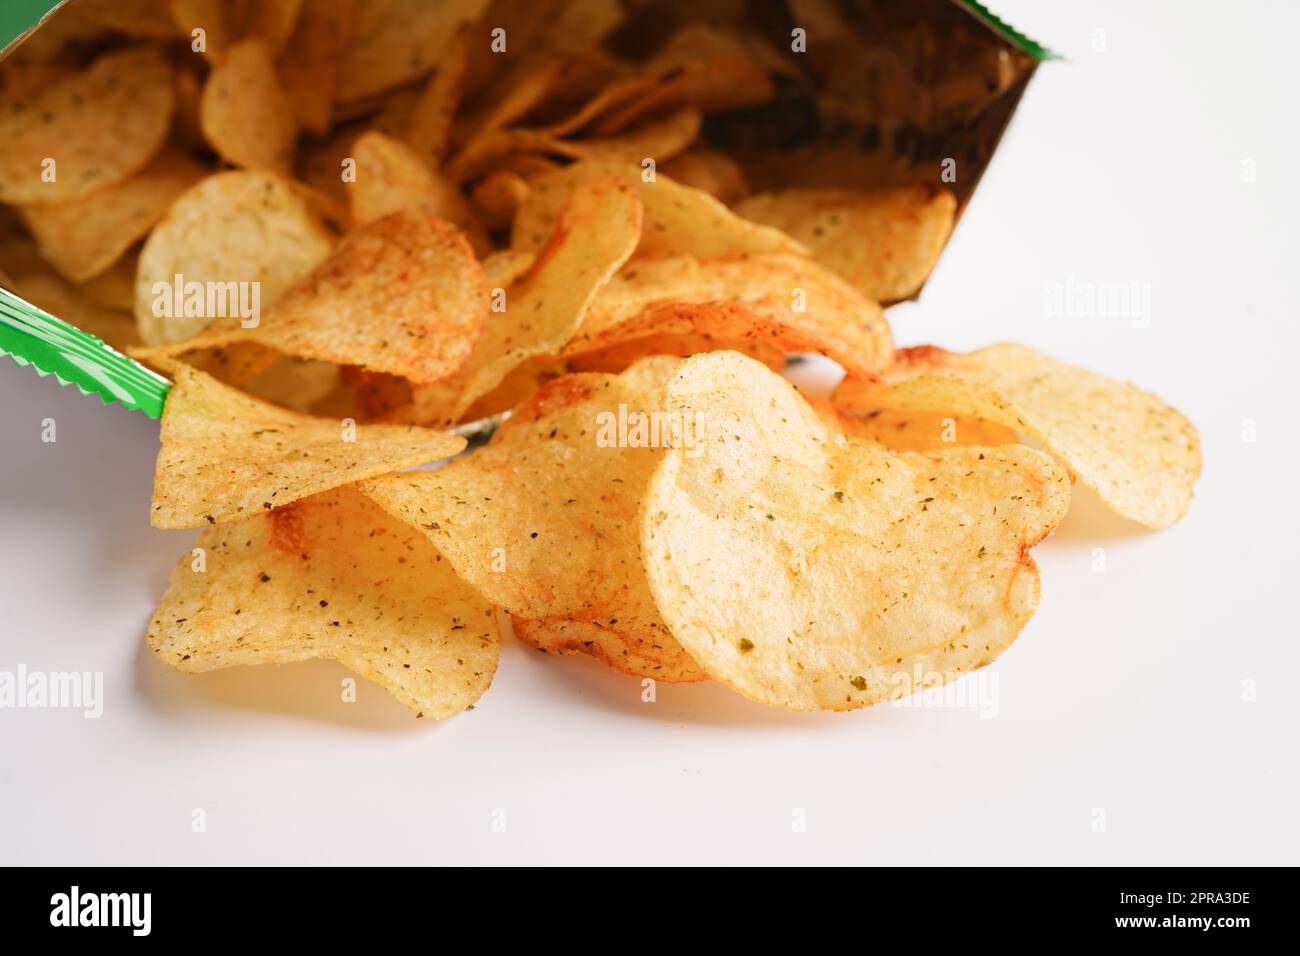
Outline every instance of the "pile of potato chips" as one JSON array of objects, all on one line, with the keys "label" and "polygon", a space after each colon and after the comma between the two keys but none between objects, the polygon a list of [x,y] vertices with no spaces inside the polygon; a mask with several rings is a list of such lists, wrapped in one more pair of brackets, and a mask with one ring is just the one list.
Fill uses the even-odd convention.
[{"label": "pile of potato chips", "polygon": [[[1186,512],[1201,467],[1197,432],[1179,412],[1141,390],[1009,343],[958,355],[933,346],[896,350],[882,306],[917,294],[947,241],[960,205],[939,179],[880,189],[750,189],[755,170],[708,143],[709,123],[766,105],[797,77],[769,36],[694,20],[665,31],[640,58],[617,52],[629,9],[614,0],[74,0],[0,65],[0,277],[23,296],[161,370],[175,381],[164,412],[151,518],[156,527],[205,529],[178,565],[147,633],[150,648],[182,671],[329,657],[384,686],[418,715],[443,718],[472,706],[493,680],[502,628],[543,653],[585,653],[630,676],[683,683],[714,678],[754,701],[795,710],[857,709],[985,666],[1014,640],[1037,606],[1040,579],[1029,549],[1060,523],[1078,481],[1122,516],[1156,529]],[[804,396],[779,374],[792,354],[828,356],[846,373],[831,397]],[[466,454],[463,424],[510,412],[487,444]]]}]

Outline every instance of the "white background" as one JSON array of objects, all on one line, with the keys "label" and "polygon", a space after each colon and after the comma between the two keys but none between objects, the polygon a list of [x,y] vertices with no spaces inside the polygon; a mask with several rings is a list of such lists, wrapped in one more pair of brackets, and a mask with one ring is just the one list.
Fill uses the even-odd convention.
[{"label": "white background", "polygon": [[[341,666],[321,662],[190,676],[164,669],[141,645],[144,626],[191,534],[151,530],[147,512],[158,425],[0,363],[0,669],[102,670],[106,701],[102,720],[62,711],[0,710],[0,863],[289,863],[720,862],[1192,864],[1300,862],[1295,676],[1299,666],[1296,427],[1298,157],[1296,119],[1298,4],[1055,3],[997,0],[998,13],[1071,59],[1042,67],[921,302],[893,311],[898,341],[968,348],[1007,338],[1145,386],[1184,410],[1200,428],[1207,463],[1194,506],[1182,524],[1156,535],[1122,523],[1081,493],[1058,533],[1034,551],[1043,577],[1041,608],[1020,638],[982,677],[997,709],[880,707],[845,715],[796,715],[758,707],[719,686],[660,687],[657,704],[641,703],[638,683],[584,659],[549,659],[507,643],[495,684],[475,710],[441,724],[419,721],[363,680],[357,704],[339,704]],[[1043,290],[1072,276],[1077,281],[1150,283],[1151,323],[1046,317]],[[57,444],[40,443],[40,421],[57,419]],[[207,832],[191,832],[194,809],[206,812]],[[1093,572],[1093,549],[1105,548],[1106,572]],[[506,832],[492,832],[495,810],[505,810]],[[1244,420],[1255,422],[1256,441],[1243,441]]]}]

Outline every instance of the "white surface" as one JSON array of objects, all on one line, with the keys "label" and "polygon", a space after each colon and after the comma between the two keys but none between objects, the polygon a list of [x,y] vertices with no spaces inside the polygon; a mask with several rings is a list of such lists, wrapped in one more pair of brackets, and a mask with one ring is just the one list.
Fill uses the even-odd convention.
[{"label": "white surface", "polygon": [[[164,669],[141,646],[142,629],[189,534],[151,531],[146,518],[157,425],[0,363],[0,669],[102,670],[106,705],[99,721],[66,711],[0,710],[0,863],[426,862],[1300,863],[1294,675],[1300,668],[1295,592],[1298,528],[1296,497],[1297,213],[1294,38],[1300,31],[1296,4],[1256,2],[1223,13],[1169,3],[1055,4],[1000,0],[995,7],[1011,22],[1073,58],[1042,68],[921,304],[894,312],[898,340],[966,348],[1008,338],[1143,385],[1182,408],[1201,429],[1207,466],[1191,514],[1171,531],[1149,535],[1112,518],[1081,493],[1060,532],[1034,551],[1043,577],[1041,608],[1019,640],[985,675],[996,675],[997,711],[879,707],[847,715],[795,715],[757,707],[718,686],[659,688],[658,703],[641,704],[638,684],[587,660],[546,658],[508,644],[495,684],[475,710],[441,725],[414,721],[380,689],[361,681],[358,704],[338,704],[342,667],[318,663],[190,677]],[[1075,280],[1150,283],[1151,323],[1045,317],[1044,287]],[[57,444],[40,443],[44,417],[57,419]],[[1093,572],[1093,548],[1105,548],[1107,572]],[[194,809],[206,811],[207,832],[191,832]],[[1257,441],[1243,442],[1243,419],[1256,422]],[[1246,159],[1256,162],[1257,182],[1242,182]],[[495,810],[505,810],[506,832],[492,832]],[[1256,703],[1243,701],[1243,681],[1255,681]],[[806,813],[806,833],[792,828],[795,811]]]}]

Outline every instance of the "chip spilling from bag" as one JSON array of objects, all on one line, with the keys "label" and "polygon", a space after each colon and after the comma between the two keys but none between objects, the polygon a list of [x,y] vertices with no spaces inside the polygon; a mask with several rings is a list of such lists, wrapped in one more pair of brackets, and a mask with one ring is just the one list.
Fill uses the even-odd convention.
[{"label": "chip spilling from bag", "polygon": [[351,489],[341,488],[308,497],[284,508],[207,529],[173,570],[169,587],[148,627],[147,644],[162,660],[183,671],[204,672],[240,665],[279,664],[318,658],[334,660],[386,689],[419,717],[445,718],[471,707],[487,689],[496,671],[499,651],[496,612],[485,599],[460,579],[427,540]]},{"label": "chip spilling from bag", "polygon": [[839,386],[833,400],[844,410],[869,412],[879,408],[929,411],[966,416],[1012,429],[1039,442],[1062,461],[1080,481],[1120,515],[1152,528],[1165,528],[1187,512],[1202,465],[1198,433],[1185,416],[1156,397],[1134,386],[1070,365],[1023,346],[1002,343],[964,355],[929,346],[900,350],[895,365],[879,379],[850,378]]},{"label": "chip spilling from bag", "polygon": [[466,446],[464,438],[413,426],[367,425],[318,419],[275,406],[224,385],[204,373],[177,361],[157,360],[175,380],[164,409],[152,509],[153,525],[164,528],[195,527],[243,518],[262,510],[269,511],[318,492],[457,454]]},{"label": "chip spilling from bag", "polygon": [[1042,49],[942,0],[872,5],[868,26],[850,3],[672,4],[665,0],[70,0],[0,61],[0,280],[19,295],[170,375],[150,518],[158,528],[203,528],[196,547],[180,560],[146,634],[157,659],[186,672],[323,657],[382,685],[417,715],[441,718],[471,708],[494,678],[501,623],[529,648],[635,676],[627,690],[713,679],[752,701],[789,710],[849,710],[905,696],[987,665],[1015,641],[1037,607],[1040,577],[1030,552],[1063,518],[1075,480],[1122,515],[1159,529],[1186,513],[1202,465],[1198,435],[1186,417],[1148,393],[1014,344],[959,354],[932,347],[896,349],[887,306],[921,294],[990,158]]},{"label": "chip spilling from bag", "polygon": [[666,384],[665,414],[700,418],[704,431],[698,449],[673,448],[651,477],[642,512],[642,554],[657,607],[672,634],[709,675],[758,702],[795,710],[847,710],[910,694],[930,684],[947,682],[992,661],[1014,640],[1037,606],[1040,582],[1029,549],[1051,531],[1067,511],[1070,495],[1068,475],[1050,456],[1021,445],[963,446],[926,453],[898,452],[836,433],[782,377],[736,353],[714,352],[687,359]]}]

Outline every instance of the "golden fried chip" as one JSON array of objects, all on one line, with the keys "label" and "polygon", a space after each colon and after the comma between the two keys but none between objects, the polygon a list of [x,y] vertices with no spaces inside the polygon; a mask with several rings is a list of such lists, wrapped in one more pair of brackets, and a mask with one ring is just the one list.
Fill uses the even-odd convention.
[{"label": "golden fried chip", "polygon": [[354,42],[344,61],[338,94],[343,101],[358,100],[418,78],[444,59],[461,26],[477,20],[488,6],[487,0],[370,0],[362,5]]},{"label": "golden fried chip", "polygon": [[[647,481],[670,435],[651,434],[652,412],[657,411],[662,383],[677,362],[659,359],[637,365],[621,376],[573,375],[551,381],[520,406],[485,447],[441,469],[386,477],[358,486],[385,509],[427,535],[467,582],[518,618],[540,622],[537,629],[524,628],[525,638],[552,651],[585,651],[624,671],[667,680],[698,679],[701,675],[661,623],[648,590],[638,548],[637,515]],[[565,632],[591,635],[570,644],[562,636]]]},{"label": "golden fried chip", "polygon": [[[569,357],[566,361],[568,369],[575,372],[588,371],[618,373],[640,359],[655,355],[685,357],[701,352],[724,350],[733,350],[759,361],[775,371],[780,371],[786,365],[787,351],[780,336],[734,339],[716,338],[708,332],[690,331],[654,333],[636,338],[625,339],[608,346]],[[746,327],[745,332],[752,333],[752,328]],[[471,419],[475,416],[466,414]]]},{"label": "golden fried chip", "polygon": [[1019,439],[1015,431],[1002,425],[977,418],[923,410],[879,409],[863,414],[839,412],[828,402],[816,402],[809,400],[830,426],[852,437],[872,440],[894,451],[931,451],[957,445],[976,445],[989,446],[1016,443]]},{"label": "golden fried chip", "polygon": [[[335,97],[339,85],[344,53],[351,45],[359,14],[360,0],[330,0],[324,3],[313,0],[304,4],[300,12],[293,35],[279,62],[281,81],[293,105],[295,117],[302,128],[321,135],[329,130]],[[337,179],[337,166],[332,173]]]},{"label": "golden fried chip", "polygon": [[353,224],[364,225],[400,210],[424,212],[450,221],[465,231],[472,244],[479,249],[489,248],[489,244],[471,205],[459,190],[430,169],[410,147],[398,140],[371,130],[357,138],[352,151],[357,179],[348,188]]},{"label": "golden fried chip", "polygon": [[514,152],[529,152],[589,161],[639,165],[648,160],[666,162],[687,149],[697,138],[703,120],[699,110],[693,107],[684,107],[664,116],[648,118],[635,126],[608,137],[569,139],[547,130],[517,128],[496,130],[475,140],[472,151],[464,150],[448,165],[448,176],[456,182],[467,182],[488,171],[504,157]]},{"label": "golden fried chip", "polygon": [[242,34],[248,13],[248,0],[167,0],[173,21],[180,32],[190,38],[191,49],[212,61],[222,60]]},{"label": "golden fried chip", "polygon": [[178,149],[165,148],[155,159],[137,173],[85,196],[61,202],[28,204],[19,208],[43,255],[60,273],[73,282],[84,282],[109,270],[129,248],[148,233],[176,198],[205,175],[205,168]]},{"label": "golden fried chip", "polygon": [[0,115],[0,202],[19,203],[54,202],[74,199],[121,180],[143,167],[157,152],[166,137],[175,101],[169,68],[159,51],[149,48],[133,48],[106,53],[87,68],[51,86],[27,102]]},{"label": "golden fried chip", "polygon": [[716,352],[685,360],[666,386],[664,413],[703,421],[700,448],[679,447],[667,452],[650,480],[642,514],[642,554],[656,605],[674,636],[708,674],[757,702],[795,710],[850,710],[950,680],[990,662],[1013,641],[1038,604],[1038,573],[1027,551],[1059,522],[1069,504],[1069,478],[1050,456],[1019,445],[897,453],[871,442],[849,439],[828,428],[791,385],[761,365],[732,353]]},{"label": "golden fried chip", "polygon": [[728,207],[749,195],[750,189],[743,170],[738,162],[725,154],[711,149],[695,147],[665,163],[660,170],[662,176],[670,178],[680,185],[708,193]]},{"label": "golden fried chip", "polygon": [[493,229],[504,229],[510,227],[518,210],[529,196],[530,186],[523,177],[509,170],[499,170],[486,176],[475,184],[471,191],[473,202],[487,226]]},{"label": "golden fried chip", "polygon": [[957,203],[952,193],[918,186],[866,192],[824,189],[794,189],[752,196],[736,205],[736,214],[783,230],[807,245],[814,257],[876,301],[892,302],[913,296],[929,276],[953,229]]},{"label": "golden fried chip", "polygon": [[642,95],[633,95],[600,117],[593,126],[597,133],[606,135],[620,131],[642,117],[661,111],[688,105],[707,113],[755,106],[768,101],[774,94],[773,82],[765,69],[750,56],[736,36],[708,24],[696,23],[680,29],[644,67],[654,82]]},{"label": "golden fried chip", "polygon": [[278,79],[272,53],[266,42],[257,37],[241,41],[230,49],[224,59],[213,68],[203,88],[200,104],[200,125],[205,138],[218,154],[233,165],[288,174],[292,168],[297,137],[297,128],[293,105]]},{"label": "golden fried chip", "polygon": [[580,329],[565,348],[565,355],[579,355],[650,336],[706,335],[721,343],[767,342],[785,352],[813,352],[828,356],[848,370],[866,374],[888,366],[893,354],[892,336],[881,309],[835,275],[811,261],[794,256],[770,254],[743,258],[702,260],[681,256],[635,261],[607,284],[592,302]]},{"label": "golden fried chip", "polygon": [[[278,406],[307,414],[337,387],[341,380],[340,367],[333,363],[277,355],[276,360],[263,371],[248,380],[242,389],[251,395]],[[250,343],[242,343],[246,348]]]},{"label": "golden fried chip", "polygon": [[13,281],[12,290],[20,296],[50,314],[100,339],[113,348],[120,351],[136,344],[139,339],[134,320],[130,313],[105,307],[90,300],[77,289],[56,276],[30,275]]},{"label": "golden fried chip", "polygon": [[[145,243],[141,253],[136,284],[135,310],[143,341],[153,346],[188,339],[216,320],[235,326],[246,317],[239,314],[240,295],[250,304],[255,291],[260,310],[269,306],[284,290],[307,274],[329,254],[334,239],[306,200],[285,179],[264,171],[231,171],[208,177],[179,197]],[[201,293],[196,300],[184,287],[193,282]],[[180,275],[181,295],[175,293],[176,277]]]},{"label": "golden fried chip", "polygon": [[1019,345],[1000,344],[962,355],[930,346],[899,350],[896,365],[884,373],[883,381],[858,378],[841,383],[833,401],[846,410],[918,409],[960,414],[999,424],[1037,440],[1064,463],[1078,480],[1118,513],[1149,528],[1164,528],[1176,522],[1190,506],[1201,467],[1200,441],[1195,427],[1177,410],[1138,388],[1068,364]]},{"label": "golden fried chip", "polygon": [[134,311],[134,294],[139,252],[137,247],[121,256],[110,268],[91,279],[78,285],[81,294],[88,300],[103,307],[132,315]]},{"label": "golden fried chip", "polygon": [[676,182],[659,172],[651,183],[644,180],[640,166],[623,163],[583,163],[578,163],[532,181],[529,193],[514,219],[512,242],[513,247],[536,250],[546,240],[558,213],[578,185],[594,178],[615,178],[636,190],[645,210],[644,234],[636,252],[640,256],[685,254],[703,258],[772,253],[808,254],[805,247],[779,230],[749,222],[734,214],[708,193]]},{"label": "golden fried chip", "polygon": [[164,662],[183,671],[204,672],[232,666],[291,662],[315,658],[332,659],[384,687],[419,717],[445,718],[471,707],[490,685],[499,658],[498,632],[494,609],[457,576],[429,542],[351,489],[338,489],[301,500],[286,508],[206,530],[196,543],[203,562],[188,552],[173,569],[169,588],[148,626],[147,644]]},{"label": "golden fried chip", "polygon": [[440,382],[464,366],[481,334],[490,304],[487,282],[468,242],[451,224],[423,212],[400,211],[354,231],[342,240],[332,255],[308,276],[283,293],[255,326],[214,328],[196,338],[164,347],[163,354],[229,345],[236,342],[255,342],[289,355],[363,367],[405,377],[416,383]]},{"label": "golden fried chip", "polygon": [[[244,28],[245,36],[264,40],[268,48],[277,56],[281,54],[294,34],[301,8],[314,5],[303,0],[257,0],[250,6]],[[330,0],[325,6],[333,5],[337,0]]]},{"label": "golden fried chip", "polygon": [[406,122],[405,138],[417,156],[433,170],[441,169],[449,148],[452,120],[460,104],[467,65],[467,37],[462,31],[454,40],[445,58],[439,63],[407,117]]},{"label": "golden fried chip", "polygon": [[494,304],[482,336],[465,366],[455,375],[433,386],[415,389],[413,421],[441,426],[454,423],[477,399],[496,388],[511,370],[532,357],[557,353],[577,330],[595,294],[630,256],[641,234],[641,206],[634,191],[614,180],[587,181],[575,191],[556,224],[551,237],[517,290],[506,290],[505,296],[493,295]]},{"label": "golden fried chip", "polygon": [[179,361],[155,360],[174,380],[162,415],[162,446],[157,460],[151,519],[156,528],[192,527],[244,518],[332,488],[457,454],[466,445],[463,438],[412,426],[362,425],[314,418],[276,406],[244,394]]}]

